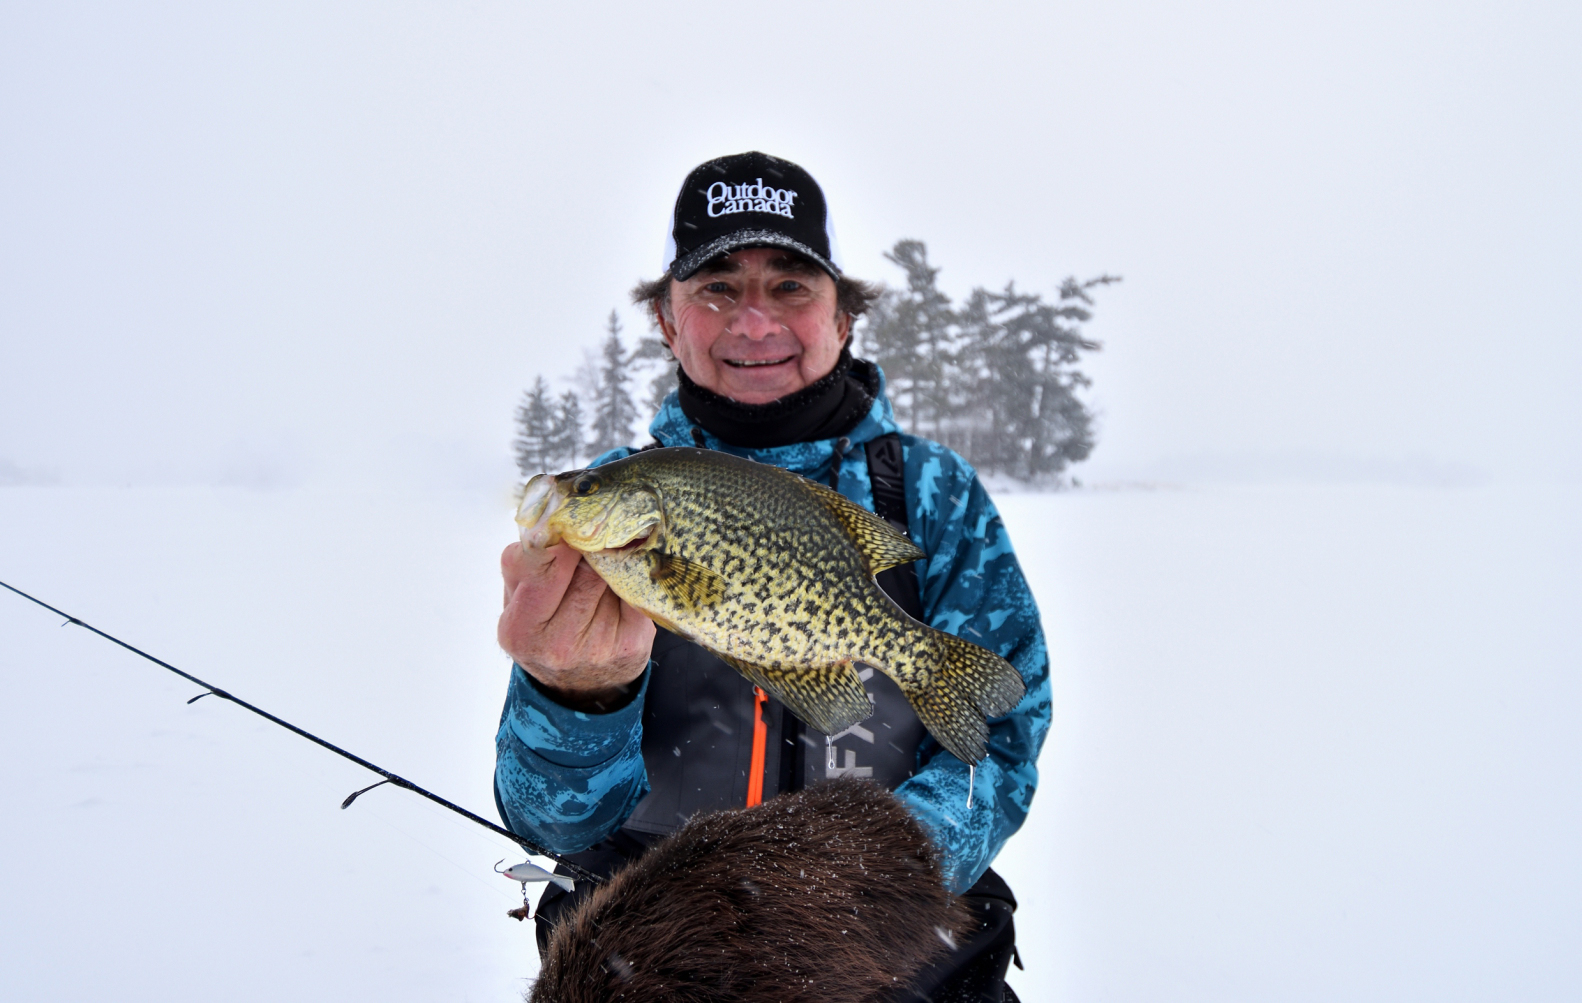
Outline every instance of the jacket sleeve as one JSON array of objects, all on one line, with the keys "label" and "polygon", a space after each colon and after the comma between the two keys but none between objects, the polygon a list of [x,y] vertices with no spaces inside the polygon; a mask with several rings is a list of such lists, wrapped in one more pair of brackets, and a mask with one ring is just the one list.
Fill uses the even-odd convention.
[{"label": "jacket sleeve", "polygon": [[941,853],[949,887],[960,894],[978,880],[1007,840],[1024,823],[1037,783],[1036,760],[1051,724],[1051,696],[1048,657],[1037,607],[996,509],[971,467],[955,453],[935,443],[905,436],[909,527],[914,540],[929,556],[920,569],[923,610],[929,625],[994,650],[1018,669],[1028,689],[1024,698],[1006,717],[991,719],[987,758],[972,770],[928,738],[920,750],[920,770],[895,791],[928,829]]},{"label": "jacket sleeve", "polygon": [[[618,829],[650,789],[641,753],[642,716],[652,663],[640,679],[639,691],[626,706],[606,714],[587,713],[566,708],[549,697],[520,666],[513,665],[496,741],[497,755],[494,783],[497,810],[509,830],[531,837],[557,853],[577,852],[592,846]],[[624,448],[600,455],[589,466],[595,466],[633,452]]]},{"label": "jacket sleeve", "polygon": [[506,827],[560,853],[581,851],[604,839],[620,827],[649,789],[641,751],[642,711],[652,665],[641,676],[639,692],[626,706],[603,715],[572,710],[553,701],[519,666],[513,665],[505,706],[496,740],[495,798]]}]

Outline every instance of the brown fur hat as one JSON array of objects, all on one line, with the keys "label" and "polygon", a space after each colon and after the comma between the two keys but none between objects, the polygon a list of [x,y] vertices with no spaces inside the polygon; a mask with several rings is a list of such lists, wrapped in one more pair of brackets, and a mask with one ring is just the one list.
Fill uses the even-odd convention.
[{"label": "brown fur hat", "polygon": [[824,782],[753,808],[700,815],[602,885],[556,927],[529,999],[533,1003],[573,1003],[619,1001],[710,1003],[836,1003],[883,1000],[904,989],[923,967],[941,957],[972,928],[971,914],[944,889],[934,848],[912,815],[891,793],[868,781],[845,779]]}]

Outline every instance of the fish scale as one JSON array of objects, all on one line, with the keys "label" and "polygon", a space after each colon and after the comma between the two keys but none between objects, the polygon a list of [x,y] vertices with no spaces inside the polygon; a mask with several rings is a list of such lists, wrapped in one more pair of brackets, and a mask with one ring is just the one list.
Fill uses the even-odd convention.
[{"label": "fish scale", "polygon": [[895,680],[932,736],[964,762],[979,762],[986,752],[987,718],[1010,712],[1026,690],[1017,669],[990,651],[912,620],[876,585],[878,572],[925,556],[910,540],[874,514],[821,485],[779,468],[716,451],[676,447],[646,450],[597,468],[536,477],[529,483],[517,519],[526,545],[545,546],[562,541],[580,551],[616,594],[670,630],[703,646],[782,701],[796,715],[825,734],[837,734],[866,717],[872,709],[856,666],[872,666]]}]

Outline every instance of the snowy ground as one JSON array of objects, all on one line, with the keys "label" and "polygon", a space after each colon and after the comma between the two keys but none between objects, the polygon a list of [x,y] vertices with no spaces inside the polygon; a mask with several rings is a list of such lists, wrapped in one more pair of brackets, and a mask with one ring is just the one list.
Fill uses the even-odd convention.
[{"label": "snowy ground", "polygon": [[[1055,659],[1056,721],[1032,818],[998,863],[1017,891],[1024,971],[1012,979],[1027,1000],[1560,1000],[1582,995],[1582,789],[1578,783],[1582,651],[1576,615],[1582,548],[1577,489],[1498,487],[1439,489],[1285,486],[1007,495],[1001,505],[1042,605]],[[9,1000],[515,1000],[536,966],[529,927],[506,919],[516,888],[489,870],[512,846],[403,792],[381,787],[344,812],[338,802],[373,777],[212,697],[186,706],[196,688],[8,594],[0,594],[0,997]],[[492,738],[508,666],[493,644],[497,552],[511,537],[506,495],[293,490],[0,488],[0,578],[491,817]]]}]

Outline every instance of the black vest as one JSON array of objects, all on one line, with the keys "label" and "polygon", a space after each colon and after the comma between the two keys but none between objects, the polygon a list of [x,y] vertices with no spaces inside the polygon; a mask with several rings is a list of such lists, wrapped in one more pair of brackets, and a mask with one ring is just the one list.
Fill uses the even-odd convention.
[{"label": "black vest", "polygon": [[[653,667],[643,713],[642,752],[651,789],[626,822],[626,827],[646,835],[669,834],[697,812],[745,806],[754,730],[754,687],[742,675],[697,645],[660,628],[652,648]],[[767,702],[764,799],[828,777],[851,775],[873,779],[892,791],[917,771],[917,748],[927,733],[898,687],[882,673],[865,667],[859,671],[874,708],[872,716],[837,735],[828,736],[800,722],[772,698]],[[907,527],[901,444],[893,433],[867,442],[866,451],[876,511],[905,532]],[[879,586],[911,617],[923,619],[917,573],[909,564],[878,575]]]}]

